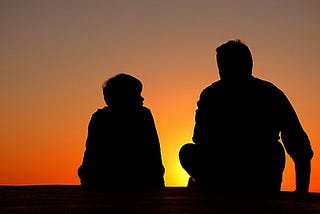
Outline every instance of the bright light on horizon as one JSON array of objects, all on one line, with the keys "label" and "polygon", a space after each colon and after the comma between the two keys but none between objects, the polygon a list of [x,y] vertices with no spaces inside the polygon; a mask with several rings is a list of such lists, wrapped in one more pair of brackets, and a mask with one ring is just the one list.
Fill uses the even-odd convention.
[{"label": "bright light on horizon", "polygon": [[[17,3],[13,1],[0,1],[0,27],[2,31],[0,37],[0,61],[1,65],[0,80],[1,89],[0,122],[0,184],[79,184],[77,169],[81,163],[85,146],[87,127],[91,114],[104,105],[101,89],[102,82],[116,73],[129,73],[140,79],[144,85],[143,92],[146,106],[153,112],[160,140],[163,160],[166,170],[165,178],[167,186],[185,186],[189,177],[179,164],[178,153],[181,146],[192,140],[196,103],[203,88],[218,78],[214,55],[216,47],[230,39],[240,39],[246,43],[252,51],[254,60],[254,75],[273,83],[284,91],[294,106],[316,154],[313,159],[310,190],[320,192],[320,159],[317,155],[320,151],[320,137],[319,133],[320,121],[320,72],[319,56],[320,42],[319,13],[320,1],[305,1],[291,0],[289,7],[287,2],[272,0],[262,2],[245,0],[236,7],[230,7],[230,2],[222,0],[212,1],[164,1],[79,1],[75,0],[61,1],[40,1],[30,0]],[[290,163],[286,169],[283,190],[293,190],[295,179],[291,158],[286,159]]]}]

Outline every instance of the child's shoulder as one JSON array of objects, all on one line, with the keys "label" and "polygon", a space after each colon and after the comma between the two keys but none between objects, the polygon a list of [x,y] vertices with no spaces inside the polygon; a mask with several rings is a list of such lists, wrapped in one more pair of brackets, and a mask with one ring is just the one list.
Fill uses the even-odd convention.
[{"label": "child's shoulder", "polygon": [[144,106],[143,107],[142,105],[141,110],[147,112],[151,112],[150,109]]}]

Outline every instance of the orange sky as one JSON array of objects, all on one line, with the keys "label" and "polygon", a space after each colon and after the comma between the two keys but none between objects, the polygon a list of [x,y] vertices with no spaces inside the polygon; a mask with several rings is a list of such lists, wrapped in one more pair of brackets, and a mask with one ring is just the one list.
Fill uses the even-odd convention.
[{"label": "orange sky", "polygon": [[[320,139],[319,129],[320,125],[320,73],[319,55],[320,43],[320,4],[318,0],[302,1],[296,0],[259,2],[252,0],[237,1],[225,0],[210,1],[206,0],[120,1],[77,0],[63,1],[32,0],[28,1],[0,1],[0,70],[1,99],[0,112],[0,185],[9,184],[78,184],[77,169],[81,163],[83,154],[88,122],[92,113],[104,105],[101,89],[101,83],[112,75],[122,72],[129,73],[139,78],[144,84],[143,94],[146,106],[150,108],[153,113],[161,142],[163,159],[166,169],[165,179],[168,186],[185,186],[187,181],[187,176],[180,166],[177,155],[180,147],[192,138],[196,105],[201,90],[212,82],[218,79],[215,57],[215,48],[230,39],[242,39],[251,49],[254,59],[254,75],[274,83],[286,93],[295,108],[304,127],[310,138],[315,154],[313,161],[310,190],[320,192],[320,159],[318,158]],[[287,163],[282,190],[294,190],[294,172],[291,159],[287,157]]]}]

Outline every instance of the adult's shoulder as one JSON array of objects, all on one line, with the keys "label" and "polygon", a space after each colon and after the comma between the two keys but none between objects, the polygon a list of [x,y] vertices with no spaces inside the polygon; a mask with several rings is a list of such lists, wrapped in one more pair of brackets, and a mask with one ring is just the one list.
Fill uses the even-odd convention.
[{"label": "adult's shoulder", "polygon": [[110,110],[108,106],[105,106],[105,107],[97,109],[92,115],[92,118],[97,118],[102,116],[108,114],[108,113]]},{"label": "adult's shoulder", "polygon": [[274,84],[270,82],[269,81],[254,77],[253,80],[256,86],[260,88],[270,92],[273,93],[283,94],[282,90],[280,89]]},{"label": "adult's shoulder", "polygon": [[276,87],[274,84],[269,81],[265,80],[255,77],[252,78],[252,79],[255,83],[263,85],[269,87]]},{"label": "adult's shoulder", "polygon": [[212,83],[203,90],[203,92],[217,89],[221,87],[222,86],[222,82],[223,81],[220,80],[216,81]]},{"label": "adult's shoulder", "polygon": [[214,82],[210,85],[203,89],[200,96],[202,96],[200,97],[206,96],[218,90],[222,87],[222,83],[221,80],[217,80],[219,81]]}]

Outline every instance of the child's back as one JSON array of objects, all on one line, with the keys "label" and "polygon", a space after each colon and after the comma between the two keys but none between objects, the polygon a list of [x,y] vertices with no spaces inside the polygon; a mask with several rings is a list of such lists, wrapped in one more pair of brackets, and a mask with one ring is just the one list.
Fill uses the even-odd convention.
[{"label": "child's back", "polygon": [[140,94],[142,89],[142,85],[140,81],[126,74],[120,74],[108,80],[104,88],[104,94],[106,102],[109,106],[100,109],[92,115],[88,129],[88,135],[86,143],[86,149],[83,160],[83,164],[79,169],[79,176],[81,180],[81,184],[85,186],[90,185],[106,186],[111,187],[122,186],[137,187],[164,186],[164,178],[163,180],[164,169],[162,164],[160,146],[156,129],[152,115],[149,109],[143,106],[143,99]]}]

